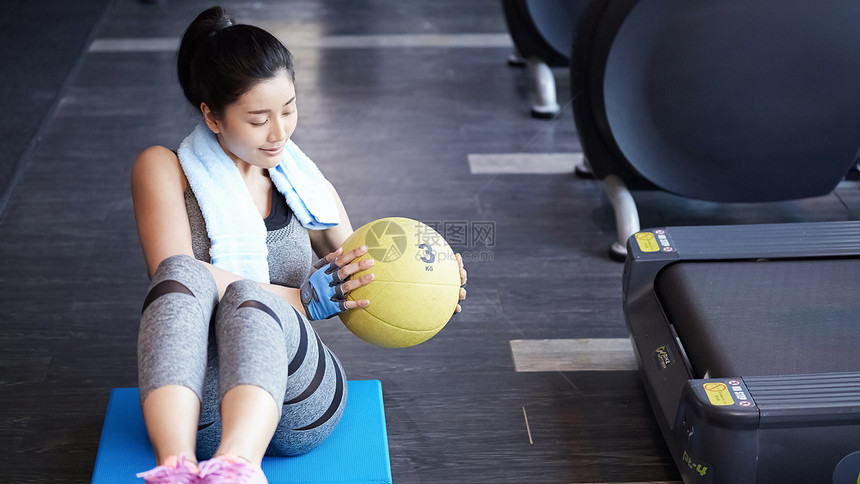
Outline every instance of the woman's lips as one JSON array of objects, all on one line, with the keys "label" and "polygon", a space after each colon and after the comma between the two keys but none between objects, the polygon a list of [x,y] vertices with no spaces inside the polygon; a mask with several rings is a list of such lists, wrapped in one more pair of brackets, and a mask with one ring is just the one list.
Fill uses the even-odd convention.
[{"label": "woman's lips", "polygon": [[261,152],[262,150],[266,155],[271,156],[275,156],[280,154],[283,149],[283,145],[277,148],[267,149],[265,149],[261,148]]}]

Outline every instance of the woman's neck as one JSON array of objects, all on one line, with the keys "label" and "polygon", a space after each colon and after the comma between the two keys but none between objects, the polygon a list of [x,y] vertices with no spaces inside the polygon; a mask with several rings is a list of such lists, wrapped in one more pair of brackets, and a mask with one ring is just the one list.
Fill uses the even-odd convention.
[{"label": "woman's neck", "polygon": [[258,179],[261,177],[268,178],[268,174],[267,170],[244,161],[225,148],[225,147],[220,136],[217,137],[220,146],[227,156],[231,159],[245,181]]},{"label": "woman's neck", "polygon": [[233,158],[233,161],[244,180],[255,179],[261,177],[268,177],[267,171],[263,168],[253,165],[242,160]]}]

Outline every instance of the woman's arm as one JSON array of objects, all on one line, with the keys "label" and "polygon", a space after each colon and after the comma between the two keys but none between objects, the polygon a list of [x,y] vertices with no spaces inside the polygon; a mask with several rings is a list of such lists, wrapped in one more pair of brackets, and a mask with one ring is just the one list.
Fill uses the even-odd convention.
[{"label": "woman's arm", "polygon": [[193,256],[190,226],[185,209],[184,192],[187,182],[175,154],[166,148],[159,146],[153,146],[140,154],[133,165],[131,177],[131,187],[134,211],[140,241],[150,278],[162,260],[172,255],[183,254]]},{"label": "woman's arm", "polygon": [[340,223],[336,226],[323,230],[308,230],[312,247],[318,257],[322,257],[327,254],[334,252],[341,247],[344,241],[354,232],[343,204],[336,190],[332,184],[326,181],[327,187],[334,198],[338,209],[340,219]]}]

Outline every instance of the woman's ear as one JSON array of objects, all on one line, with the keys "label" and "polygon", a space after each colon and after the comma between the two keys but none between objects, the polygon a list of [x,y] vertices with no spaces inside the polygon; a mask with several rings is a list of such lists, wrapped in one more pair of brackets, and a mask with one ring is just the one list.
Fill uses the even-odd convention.
[{"label": "woman's ear", "polygon": [[201,112],[203,116],[204,120],[211,131],[216,134],[219,134],[220,130],[220,125],[217,118],[213,112],[208,107],[205,102],[201,102],[200,107]]}]

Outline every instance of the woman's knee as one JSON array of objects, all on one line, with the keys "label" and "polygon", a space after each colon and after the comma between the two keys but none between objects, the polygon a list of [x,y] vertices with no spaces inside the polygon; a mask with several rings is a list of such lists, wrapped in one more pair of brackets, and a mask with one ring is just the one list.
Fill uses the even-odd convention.
[{"label": "woman's knee", "polygon": [[209,272],[195,259],[188,255],[182,254],[178,254],[166,258],[160,262],[152,279],[168,278],[172,278],[177,275],[181,276],[187,274],[202,275],[201,271]]},{"label": "woman's knee", "polygon": [[218,291],[217,286],[210,272],[198,260],[186,255],[174,255],[163,260],[159,265],[152,280],[143,307],[143,311],[155,300],[164,295],[172,293],[179,293],[188,295],[197,299],[206,309],[205,313],[211,313],[211,309],[218,303]]},{"label": "woman's knee", "polygon": [[264,290],[256,282],[248,280],[238,280],[229,284],[219,304],[216,320],[216,328],[221,328],[225,326],[232,326],[236,321],[235,315],[238,310],[251,309],[256,316],[240,319],[244,321],[255,321],[267,324],[273,321],[282,332],[292,315],[283,309],[285,302],[279,301],[278,297]]},{"label": "woman's knee", "polygon": [[259,299],[264,291],[257,282],[245,279],[240,279],[229,284],[225,290],[223,298],[228,300],[241,302],[250,299]]},{"label": "woman's knee", "polygon": [[295,312],[290,304],[281,298],[265,290],[256,282],[244,279],[235,281],[228,285],[219,305],[219,313],[225,316],[238,309],[249,307],[261,310],[277,321],[283,328],[285,323],[294,324]]},{"label": "woman's knee", "polygon": [[208,298],[213,295],[217,300],[217,286],[212,275],[206,267],[199,261],[190,256],[182,254],[178,254],[169,257],[163,260],[159,265],[152,279],[153,283],[165,280],[175,280],[198,292],[203,292],[206,294],[194,294],[200,297],[206,296]]}]

